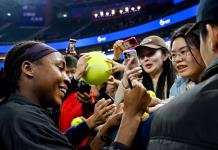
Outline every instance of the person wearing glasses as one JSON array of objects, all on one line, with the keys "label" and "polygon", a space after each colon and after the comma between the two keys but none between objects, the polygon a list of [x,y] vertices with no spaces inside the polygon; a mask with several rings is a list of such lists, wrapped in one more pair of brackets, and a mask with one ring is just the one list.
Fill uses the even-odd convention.
[{"label": "person wearing glasses", "polygon": [[163,107],[156,111],[153,119],[151,128],[149,145],[147,149],[150,150],[158,150],[156,149],[167,150],[213,150],[218,149],[218,136],[217,131],[218,119],[217,115],[218,101],[218,55],[218,5],[217,0],[200,0],[199,2],[195,25],[187,31],[185,35],[189,36],[193,30],[198,28],[200,32],[200,53],[206,66],[201,78],[201,81],[194,87],[185,93],[177,97],[169,103]]},{"label": "person wearing glasses", "polygon": [[190,23],[185,25],[174,31],[174,32],[171,39],[171,46],[170,59],[179,76],[173,85],[170,90],[170,97],[175,97],[190,89],[196,85],[200,80],[203,72],[205,68],[205,65],[202,58],[200,54],[200,37],[199,30],[194,30],[192,31],[187,35],[184,34],[191,28],[193,24]]}]

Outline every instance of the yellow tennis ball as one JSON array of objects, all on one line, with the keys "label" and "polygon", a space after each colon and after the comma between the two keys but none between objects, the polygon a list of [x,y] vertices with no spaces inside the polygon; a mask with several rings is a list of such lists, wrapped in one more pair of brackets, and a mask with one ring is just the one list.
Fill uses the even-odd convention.
[{"label": "yellow tennis ball", "polygon": [[88,84],[95,85],[99,85],[107,81],[109,77],[112,73],[112,64],[108,62],[106,62],[107,58],[103,53],[99,52],[91,52],[88,54],[92,57],[88,60],[88,64],[87,69],[83,77],[84,81],[88,83]]},{"label": "yellow tennis ball", "polygon": [[145,111],[142,117],[142,121],[146,121],[149,117],[149,114],[146,112]]},{"label": "yellow tennis ball", "polygon": [[80,117],[76,117],[78,118],[74,118],[71,122],[71,126],[75,126],[74,127],[78,125],[83,122],[83,119]]},{"label": "yellow tennis ball", "polygon": [[147,91],[147,92],[150,96],[151,97],[156,97],[156,95],[154,91],[150,90]]}]

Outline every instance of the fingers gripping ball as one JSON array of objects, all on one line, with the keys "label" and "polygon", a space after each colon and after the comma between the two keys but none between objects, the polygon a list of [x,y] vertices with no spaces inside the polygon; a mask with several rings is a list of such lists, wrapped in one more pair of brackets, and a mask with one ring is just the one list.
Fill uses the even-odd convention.
[{"label": "fingers gripping ball", "polygon": [[106,55],[100,52],[91,52],[89,53],[91,57],[88,61],[88,66],[86,72],[83,77],[84,81],[90,84],[95,85],[99,85],[107,81],[109,77],[112,73],[112,64],[106,61],[107,59]]},{"label": "fingers gripping ball", "polygon": [[75,118],[74,118],[71,123],[71,126],[75,127],[76,126],[83,122],[85,120],[83,118],[79,117]]}]

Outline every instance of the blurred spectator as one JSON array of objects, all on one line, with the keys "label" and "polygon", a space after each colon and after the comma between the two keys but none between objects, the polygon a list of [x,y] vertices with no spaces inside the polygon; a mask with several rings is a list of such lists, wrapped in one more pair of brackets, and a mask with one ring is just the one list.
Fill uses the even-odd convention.
[{"label": "blurred spectator", "polygon": [[74,74],[75,74],[76,70],[77,62],[78,62],[77,58],[71,55],[65,55],[64,58],[65,56],[66,65],[67,69],[66,67],[66,72],[69,78],[72,79]]}]

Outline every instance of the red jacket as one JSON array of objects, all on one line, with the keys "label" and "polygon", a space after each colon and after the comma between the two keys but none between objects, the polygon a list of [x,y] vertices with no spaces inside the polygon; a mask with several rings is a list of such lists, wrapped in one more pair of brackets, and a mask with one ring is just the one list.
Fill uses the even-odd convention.
[{"label": "red jacket", "polygon": [[[87,118],[92,115],[93,108],[92,110],[89,104],[89,108],[88,106],[82,103],[77,100],[77,93],[78,92],[74,91],[65,99],[61,107],[60,111],[59,124],[59,128],[61,132],[65,132],[67,129],[71,127],[71,122],[74,118],[82,116],[85,118]],[[82,144],[76,145],[77,149],[80,147],[85,147],[88,145],[89,145],[91,139],[92,139],[90,135],[86,135],[88,136],[80,143]],[[96,99],[96,97],[92,91],[89,93],[93,100],[93,104]]]},{"label": "red jacket", "polygon": [[[67,129],[71,127],[71,122],[74,118],[82,116],[86,118],[87,118],[92,115],[93,111],[89,109],[91,108],[86,106],[85,105],[77,100],[77,92],[75,91],[76,92],[72,92],[64,101],[61,107],[59,122],[59,127],[61,131],[61,132],[65,132]],[[91,98],[92,96],[93,101],[95,101],[96,97],[92,91],[90,93]]]}]

